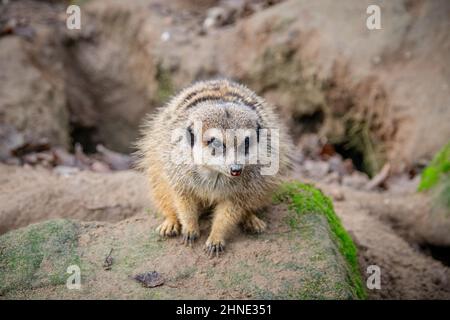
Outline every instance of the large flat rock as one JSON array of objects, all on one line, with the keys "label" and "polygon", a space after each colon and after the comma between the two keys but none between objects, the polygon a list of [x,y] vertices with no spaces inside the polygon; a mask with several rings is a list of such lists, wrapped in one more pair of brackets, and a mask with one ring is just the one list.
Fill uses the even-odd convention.
[{"label": "large flat rock", "polygon": [[[154,228],[161,222],[154,214],[142,214],[117,223],[77,222],[66,220],[52,220],[10,232],[0,237],[0,291],[3,298],[106,299],[223,299],[352,299],[364,297],[357,264],[354,256],[356,252],[353,243],[342,228],[332,209],[331,202],[315,189],[306,186],[285,192],[263,216],[268,225],[266,232],[260,235],[249,235],[237,230],[222,257],[209,259],[202,250],[209,230],[209,219],[202,219],[201,224],[202,235],[192,249],[179,244],[179,239],[160,239]],[[154,288],[146,288],[131,278],[138,273],[157,271],[165,280],[164,285]],[[66,286],[66,279],[70,276],[66,271],[70,265],[78,265],[81,270],[81,288],[69,290]],[[104,270],[103,265],[105,258],[112,250],[113,263],[110,270]]]}]

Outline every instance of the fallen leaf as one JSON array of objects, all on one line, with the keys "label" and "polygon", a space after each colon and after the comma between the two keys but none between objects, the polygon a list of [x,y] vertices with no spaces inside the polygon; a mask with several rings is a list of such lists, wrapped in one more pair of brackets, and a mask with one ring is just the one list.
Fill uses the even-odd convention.
[{"label": "fallen leaf", "polygon": [[134,276],[133,279],[134,279],[139,282],[145,287],[147,288],[151,288],[163,285],[164,283],[164,279],[158,272],[154,271],[150,272],[148,272],[139,274]]}]

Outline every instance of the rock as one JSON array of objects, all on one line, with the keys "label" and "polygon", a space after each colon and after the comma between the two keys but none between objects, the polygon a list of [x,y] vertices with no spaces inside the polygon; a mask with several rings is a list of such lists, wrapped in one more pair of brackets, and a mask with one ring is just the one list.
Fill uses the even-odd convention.
[{"label": "rock", "polygon": [[80,172],[80,169],[77,167],[61,165],[57,165],[53,170],[53,172],[57,174],[62,176],[66,176],[66,177],[74,174]]},{"label": "rock", "polygon": [[347,159],[344,161],[340,155],[334,155],[328,160],[330,163],[330,170],[337,173],[340,176],[342,176],[350,174],[354,171],[353,165],[351,159]]},{"label": "rock", "polygon": [[[416,226],[418,236],[421,238],[424,243],[444,248],[450,248],[450,207],[448,204],[444,204],[441,198],[444,197],[449,197],[450,191],[450,182],[447,182],[446,186],[443,184],[438,186],[432,193],[428,210],[423,213]],[[443,195],[445,191],[446,195]]]},{"label": "rock", "polygon": [[365,187],[369,181],[369,180],[368,176],[364,173],[358,171],[354,171],[351,175],[347,175],[342,177],[342,185],[351,187],[356,189],[360,189]]},{"label": "rock", "polygon": [[65,220],[54,220],[40,224],[32,225],[26,228],[0,236],[0,296],[12,291],[19,291],[24,288],[35,289],[45,286],[51,286],[65,284],[68,276],[66,272],[67,268],[71,265],[80,265],[80,259],[76,251],[77,249],[78,225],[72,222]]},{"label": "rock", "polygon": [[335,187],[330,190],[330,196],[336,201],[341,201],[345,200],[345,196],[343,191],[336,187]]},{"label": "rock", "polygon": [[420,221],[419,228],[419,233],[423,238],[426,243],[443,247],[450,247],[450,159],[450,142],[443,146],[422,173],[418,190],[429,194],[429,209],[423,215]]},{"label": "rock", "polygon": [[[50,44],[43,44],[31,46],[27,41],[17,36],[0,37],[0,83],[0,126],[8,125],[21,134],[20,138],[12,139],[15,141],[19,139],[23,143],[34,144],[44,137],[52,144],[67,147],[69,140],[68,132],[69,122],[69,115],[65,104],[64,83],[59,69],[60,65],[56,60],[52,66],[48,60],[46,65],[41,60],[45,59],[42,51],[36,52],[44,47],[54,55],[56,50],[52,48]],[[37,43],[47,40],[45,34],[39,34],[40,40],[36,40]],[[7,152],[2,141],[0,154]],[[18,147],[17,142],[13,142],[14,146]],[[35,57],[39,53],[40,57]]]},{"label": "rock", "polygon": [[[349,1],[344,4],[331,1],[302,1],[292,0],[281,3],[237,22],[234,27],[219,30],[185,46],[178,47],[176,57],[168,58],[178,62],[179,68],[170,75],[175,84],[218,75],[240,80],[277,106],[296,137],[312,132],[326,136],[335,143],[354,146],[363,156],[366,170],[374,175],[381,169],[385,161],[391,163],[393,173],[401,171],[422,158],[430,158],[450,136],[450,108],[442,107],[450,105],[450,69],[447,62],[449,54],[449,40],[446,36],[450,23],[446,14],[448,7],[444,2],[418,2],[413,7],[406,1],[392,2],[383,7],[383,18],[394,23],[384,25],[381,32],[368,30],[364,22],[370,1]],[[371,57],[382,57],[375,66]],[[335,36],[335,29],[341,30],[340,37]],[[409,52],[408,59],[404,58],[404,52]],[[410,121],[403,121],[406,113]],[[422,132],[431,132],[425,138]],[[422,74],[421,80],[413,75]],[[344,123],[343,118],[350,120]]]},{"label": "rock", "polygon": [[126,155],[122,154],[109,150],[103,146],[101,145],[97,145],[96,149],[101,156],[102,160],[108,164],[113,170],[123,170],[130,169],[132,165],[132,162],[131,157]]},{"label": "rock", "polygon": [[[58,14],[65,11],[65,6],[62,2],[50,4],[46,2],[25,0],[6,2],[1,6],[1,14],[0,29],[5,28],[11,31],[0,35],[0,127],[6,124],[19,132],[23,139],[23,144],[34,144],[45,138],[50,144],[68,147],[69,141],[69,113],[66,105],[65,86],[62,57],[62,44],[58,33],[57,26],[66,26],[63,22],[58,20]],[[4,148],[0,142],[0,148]],[[4,150],[0,150],[1,155]]]},{"label": "rock", "polygon": [[111,171],[110,167],[106,164],[102,162],[98,161],[94,161],[91,166],[91,170],[95,172],[104,173],[110,172]]},{"label": "rock", "polygon": [[333,184],[340,184],[341,180],[341,176],[336,172],[332,172],[325,176],[326,177],[322,180],[326,183]]},{"label": "rock", "polygon": [[149,206],[145,178],[136,172],[130,171],[123,171],[112,173],[96,173],[87,171],[79,172],[78,168],[58,166],[54,173],[50,170],[35,168],[25,169],[27,168],[0,165],[0,235],[6,231],[50,218],[64,217],[89,221],[94,220],[117,221],[132,216],[138,212],[145,211]]},{"label": "rock", "polygon": [[203,26],[204,30],[208,30],[215,27],[220,27],[230,23],[232,22],[234,12],[231,10],[226,10],[229,8],[219,7],[213,7],[208,10],[207,15],[203,23]]},{"label": "rock", "polygon": [[[441,107],[450,104],[449,85],[450,69],[445,61],[449,55],[449,46],[444,48],[435,35],[445,34],[450,26],[450,22],[443,12],[448,12],[448,5],[443,2],[424,2],[414,8],[420,12],[420,16],[414,16],[406,2],[391,3],[383,8],[383,19],[396,23],[383,26],[383,32],[372,32],[361,22],[370,1],[350,1],[344,5],[331,1],[287,1],[270,9],[257,14],[237,25],[230,35],[218,38],[226,44],[221,51],[226,56],[222,61],[233,69],[228,74],[243,79],[258,92],[280,107],[293,128],[304,127],[303,131],[318,131],[337,142],[340,138],[351,143],[363,138],[364,130],[369,132],[369,140],[360,144],[360,151],[364,154],[367,170],[374,174],[381,169],[384,157],[391,164],[394,172],[413,163],[422,157],[430,158],[450,137],[450,109]],[[421,38],[427,33],[427,44],[420,42],[408,47],[398,47],[399,41],[416,41]],[[389,61],[372,66],[368,58],[372,56],[390,57]],[[422,80],[417,82],[403,81],[411,74],[422,74]],[[406,107],[413,120],[400,125]],[[352,119],[351,126],[346,128],[341,121],[345,113]],[[406,63],[401,53],[406,51],[413,52],[412,58]],[[442,65],[442,72],[438,74],[432,71],[432,65]],[[371,122],[371,126],[366,128],[359,119]],[[339,37],[333,36],[337,27],[342,31]],[[411,30],[406,37],[397,30]],[[422,132],[433,131],[424,140]],[[445,83],[445,86],[436,86],[431,83]],[[238,53],[232,52],[235,47],[241,48]],[[369,113],[374,116],[370,121],[367,117]],[[334,12],[331,17],[324,12]],[[430,54],[436,58],[430,61]],[[450,39],[445,37],[447,45]],[[399,68],[392,69],[393,64]],[[362,46],[364,50],[356,50]]]},{"label": "rock", "polygon": [[68,152],[62,148],[55,148],[52,150],[56,159],[56,164],[60,166],[63,166],[72,167],[76,165],[76,160],[74,155]]},{"label": "rock", "polygon": [[325,177],[328,173],[330,169],[330,165],[328,162],[319,160],[315,161],[311,160],[305,160],[303,166],[302,170],[304,171],[307,176],[318,179]]},{"label": "rock", "polygon": [[[0,123],[11,123],[28,137],[49,137],[50,143],[68,144],[69,109],[74,132],[88,132],[92,144],[101,143],[115,151],[130,152],[143,116],[164,104],[173,93],[195,80],[217,77],[228,77],[243,82],[278,107],[296,139],[305,134],[314,133],[327,138],[334,144],[351,145],[362,155],[367,172],[375,175],[386,161],[391,164],[393,174],[431,156],[450,137],[449,78],[447,31],[450,23],[446,14],[448,7],[443,1],[423,2],[398,1],[387,4],[383,9],[384,20],[393,21],[378,32],[368,30],[363,22],[370,1],[349,1],[342,5],[330,0],[316,1],[261,1],[259,7],[278,4],[263,10],[251,10],[251,17],[241,10],[243,18],[224,28],[218,28],[201,37],[197,33],[209,7],[223,6],[215,1],[173,1],[169,2],[128,0],[85,1],[82,6],[82,28],[79,32],[66,30],[61,20],[57,24],[60,28],[32,24],[34,42],[12,33],[1,37],[0,57],[3,85],[0,90]],[[51,6],[41,1],[32,1],[34,10],[29,18],[33,20],[45,13],[46,20],[58,20],[43,9]],[[236,1],[238,9],[254,2]],[[19,6],[23,1],[13,1],[6,6]],[[335,37],[335,29],[341,30],[341,36]]]},{"label": "rock", "polygon": [[22,133],[20,133],[17,129],[10,125],[4,124],[0,126],[0,160],[3,161],[9,159],[13,156],[13,152],[25,144],[25,139]]},{"label": "rock", "polygon": [[161,37],[164,25],[162,16],[149,8],[147,3],[140,1],[132,1],[125,3],[123,1],[109,0],[107,1],[91,1],[84,3],[82,7],[84,28],[78,33],[66,32],[68,45],[66,47],[67,75],[70,85],[67,89],[67,98],[74,125],[81,129],[96,131],[91,138],[93,144],[101,143],[113,150],[128,153],[132,151],[131,144],[138,136],[138,128],[145,114],[162,105],[171,93],[168,80],[160,86],[158,79],[164,78],[166,74],[155,55],[154,50],[165,42]]},{"label": "rock", "polygon": [[[212,299],[216,298],[259,299],[354,299],[365,297],[359,273],[354,244],[343,229],[333,211],[330,201],[314,188],[294,183],[278,194],[277,203],[272,206],[264,216],[270,228],[264,234],[251,236],[236,232],[225,253],[220,259],[210,259],[203,253],[203,245],[206,239],[209,219],[201,220],[202,235],[193,248],[182,246],[177,239],[160,240],[155,228],[161,221],[143,214],[114,224],[78,223],[62,220],[53,220],[10,232],[0,237],[0,285],[4,298],[42,298],[93,299],[97,298],[160,299]],[[68,266],[74,264],[81,267],[81,290],[68,290],[61,276],[70,277],[65,272]],[[145,288],[134,280],[133,276],[150,272],[160,280],[157,287]],[[102,266],[106,254],[113,250],[114,262],[109,270],[104,270]],[[57,281],[51,282],[46,279],[45,274],[56,275]],[[13,268],[15,261],[20,261],[21,268]],[[37,256],[34,247],[39,251]]]}]

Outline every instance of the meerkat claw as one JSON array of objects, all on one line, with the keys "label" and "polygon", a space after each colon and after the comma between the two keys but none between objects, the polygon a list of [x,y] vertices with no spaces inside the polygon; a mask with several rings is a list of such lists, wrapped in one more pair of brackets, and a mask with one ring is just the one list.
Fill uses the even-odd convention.
[{"label": "meerkat claw", "polygon": [[162,224],[158,226],[156,230],[162,238],[163,237],[173,237],[178,235],[179,233],[180,226],[179,226],[178,222],[174,222],[166,219]]},{"label": "meerkat claw", "polygon": [[224,252],[225,247],[224,244],[223,244],[219,242],[218,244],[207,244],[205,247],[205,251],[210,258],[213,258],[214,256],[218,258],[220,255],[220,253]]},{"label": "meerkat claw", "polygon": [[183,234],[181,244],[182,244],[186,246],[192,247],[194,243],[198,236],[195,232],[189,232],[185,234]]}]

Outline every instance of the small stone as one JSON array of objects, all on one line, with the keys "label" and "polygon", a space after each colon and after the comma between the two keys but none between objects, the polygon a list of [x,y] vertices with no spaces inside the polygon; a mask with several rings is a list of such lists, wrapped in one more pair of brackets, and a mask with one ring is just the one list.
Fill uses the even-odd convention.
[{"label": "small stone", "polygon": [[361,172],[356,171],[351,174],[352,175],[346,176],[345,175],[342,179],[342,185],[348,186],[356,189],[363,188],[369,181],[369,179],[367,175]]},{"label": "small stone", "polygon": [[306,160],[304,164],[304,169],[308,175],[309,176],[315,178],[321,178],[325,176],[329,171],[330,169],[330,165],[328,162],[324,161],[318,161]]},{"label": "small stone", "polygon": [[340,190],[336,188],[334,188],[330,190],[330,194],[332,198],[336,201],[341,201],[345,200],[345,198],[344,193]]},{"label": "small stone", "polygon": [[162,33],[161,36],[161,41],[166,42],[170,40],[171,36],[170,32],[166,31]]},{"label": "small stone", "polygon": [[372,58],[372,62],[374,65],[378,65],[381,61],[381,57],[380,56],[376,56]]},{"label": "small stone", "polygon": [[59,175],[64,176],[70,176],[75,174],[79,172],[80,170],[80,169],[76,167],[62,166],[56,166],[53,170],[53,172]]},{"label": "small stone", "polygon": [[95,172],[106,173],[111,171],[108,165],[99,161],[95,161],[91,166],[91,170]]}]

